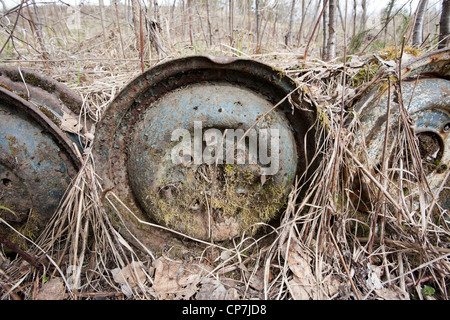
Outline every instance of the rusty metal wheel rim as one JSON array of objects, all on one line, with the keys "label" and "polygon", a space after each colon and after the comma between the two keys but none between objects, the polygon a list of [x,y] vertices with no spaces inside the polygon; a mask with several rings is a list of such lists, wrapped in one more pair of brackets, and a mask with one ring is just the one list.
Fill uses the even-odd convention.
[{"label": "rusty metal wheel rim", "polygon": [[[193,96],[211,96],[215,85],[227,93],[222,98],[231,102],[242,90],[250,92],[266,103],[266,109],[278,103],[297,87],[295,82],[280,71],[254,61],[242,59],[204,56],[197,56],[176,59],[154,67],[136,78],[122,90],[109,106],[97,127],[93,150],[97,171],[102,179],[104,188],[113,188],[122,200],[141,220],[149,220],[148,212],[145,211],[144,194],[139,195],[135,192],[147,181],[152,179],[151,175],[143,174],[144,179],[139,179],[138,160],[142,158],[142,151],[146,146],[136,142],[146,134],[153,134],[151,128],[144,119],[150,117],[147,112],[153,108],[160,111],[164,107],[160,101],[168,102],[160,99],[169,99],[175,90],[180,90],[184,98],[189,90],[197,91]],[[282,112],[287,125],[293,130],[292,154],[314,153],[315,141],[313,126],[315,118],[315,110],[304,102],[299,101],[304,110],[296,109],[286,100],[277,107],[277,112]],[[128,228],[142,240],[152,246],[160,239],[165,242],[172,236],[156,228],[146,228],[136,223],[133,217],[127,216],[127,210],[122,210]],[[222,237],[211,238],[204,233],[192,233],[189,229],[174,229],[198,238],[219,241],[234,237],[244,230]],[[309,163],[300,157],[289,183],[293,182],[293,176],[298,173],[304,173]],[[197,112],[208,109],[206,98],[200,102],[199,109],[186,114],[188,118]],[[214,105],[215,111],[225,116],[225,106]],[[164,118],[164,111],[151,115],[152,119]],[[211,120],[205,127],[217,126],[224,127],[224,123],[218,124]],[[166,188],[160,188],[159,193],[172,193]],[[236,125],[234,118],[230,126]],[[150,161],[143,161],[149,166]],[[242,126],[247,129],[249,124]],[[158,223],[165,224],[159,219]],[[305,134],[310,131],[306,139]],[[192,105],[192,110],[197,106]],[[129,181],[134,178],[134,183]]]},{"label": "rusty metal wheel rim", "polygon": [[[439,203],[445,209],[450,209],[450,204],[448,198],[448,181],[446,182],[450,160],[450,139],[448,133],[448,129],[450,121],[450,67],[450,49],[442,49],[427,54],[407,62],[401,71],[402,81],[402,99],[405,107],[414,123],[414,130],[419,144],[419,148],[430,187],[435,192],[440,192]],[[384,140],[387,106],[387,88],[378,85],[357,104],[355,108],[360,114],[360,120],[362,124],[361,133],[364,138],[368,153],[367,158],[368,164],[372,169],[376,169],[380,162]],[[395,118],[399,113],[396,102],[394,102],[394,83],[391,87],[391,117]],[[395,126],[391,123],[391,130],[395,132]]]},{"label": "rusty metal wheel rim", "polygon": [[[0,87],[0,120],[2,124],[0,130],[0,204],[10,210],[1,210],[2,218],[27,236],[37,236],[56,210],[72,179],[80,167],[81,163],[77,155],[78,151],[71,139],[57,127],[58,126],[36,107],[8,90]],[[10,229],[2,225],[0,230],[2,234],[8,235],[12,234]]]}]

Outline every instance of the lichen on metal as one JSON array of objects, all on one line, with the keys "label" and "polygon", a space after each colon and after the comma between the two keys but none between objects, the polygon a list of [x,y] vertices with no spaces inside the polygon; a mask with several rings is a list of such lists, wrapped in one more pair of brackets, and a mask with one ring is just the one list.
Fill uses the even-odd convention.
[{"label": "lichen on metal", "polygon": [[[112,188],[119,197],[140,219],[153,222],[198,239],[218,241],[230,239],[245,233],[253,234],[261,224],[269,223],[282,207],[296,175],[307,171],[308,159],[316,148],[313,126],[315,119],[315,109],[304,101],[297,101],[302,109],[295,109],[285,97],[297,88],[296,83],[281,72],[263,64],[251,60],[204,56],[176,59],[156,66],[138,76],[123,89],[109,106],[97,127],[93,150],[98,173],[102,180],[105,188]],[[181,140],[172,136],[177,129],[190,134],[183,141],[192,146],[199,142],[202,153],[208,148],[208,134],[214,133],[225,142],[229,133],[245,133],[243,152],[251,155],[251,132],[258,143],[264,129],[276,129],[279,146],[277,156],[279,166],[273,175],[264,175],[261,161],[240,163],[196,161],[195,157],[184,163],[174,163],[173,155]],[[128,228],[145,243],[151,246],[165,245],[173,235],[158,228],[147,228],[137,223],[127,210],[121,210]],[[225,146],[214,151],[228,151]],[[297,100],[299,95],[295,92],[291,97]]]}]

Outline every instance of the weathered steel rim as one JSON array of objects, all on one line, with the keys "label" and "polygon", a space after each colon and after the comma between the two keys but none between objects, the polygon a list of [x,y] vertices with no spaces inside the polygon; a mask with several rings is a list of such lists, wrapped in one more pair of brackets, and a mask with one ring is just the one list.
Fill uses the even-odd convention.
[{"label": "weathered steel rim", "polygon": [[[2,216],[17,229],[27,235],[29,231],[34,236],[38,236],[57,208],[76,173],[82,165],[77,146],[63,131],[35,106],[8,90],[0,87],[0,100],[2,107],[3,121],[9,121],[2,126],[2,153],[0,166],[2,175],[0,190],[3,204],[8,210],[2,210]],[[25,244],[22,238],[15,239],[15,234],[2,223],[0,230],[3,235],[20,245]]]},{"label": "weathered steel rim", "polygon": [[[127,169],[127,153],[129,141],[128,131],[132,131],[134,124],[146,107],[166,93],[183,86],[204,81],[223,81],[233,83],[261,93],[274,105],[297,88],[297,84],[280,70],[275,70],[269,66],[255,61],[237,58],[205,56],[193,56],[173,60],[156,66],[141,74],[133,80],[118,94],[105,111],[102,119],[96,129],[96,134],[93,149],[97,172],[102,180],[104,188],[112,188],[119,197],[140,220],[148,220],[143,215],[129,187]],[[295,109],[287,100],[280,104],[279,109],[285,113],[291,124],[297,131],[295,136],[299,152],[312,154],[316,148],[313,126],[316,114],[314,108],[302,100],[301,103],[297,93],[291,96],[305,110]],[[121,210],[127,227],[133,235],[150,247],[161,247],[170,242],[174,235],[152,227],[139,226],[134,217],[125,210]],[[307,164],[303,163],[297,167],[301,173],[305,172]],[[304,139],[307,132],[307,146],[304,145]]]},{"label": "weathered steel rim", "polygon": [[[415,131],[417,137],[426,138],[435,140],[434,144],[439,144],[439,150],[435,161],[440,164],[440,168],[446,168],[449,164],[449,159],[448,133],[445,129],[450,113],[450,106],[447,101],[448,82],[450,78],[450,49],[446,48],[429,53],[409,61],[403,67],[401,73],[403,88],[407,88],[408,94],[414,94],[410,112],[411,118],[416,118]],[[383,99],[387,100],[387,88],[382,87],[383,83],[374,87],[354,108],[361,116],[361,121],[365,123],[361,131],[366,132],[364,138],[369,151],[368,164],[375,170],[381,156],[380,141],[384,136],[387,107],[386,103],[376,104]],[[445,181],[446,173],[437,169],[427,173],[431,189],[438,190]],[[446,191],[444,189],[440,197],[442,204],[449,202],[445,198]],[[396,83],[391,83],[392,100]],[[399,112],[391,106],[391,115]],[[420,95],[425,100],[414,103],[414,99],[420,99]],[[426,88],[428,85],[429,90],[418,89],[422,86]],[[404,101],[405,108],[410,101]]]}]

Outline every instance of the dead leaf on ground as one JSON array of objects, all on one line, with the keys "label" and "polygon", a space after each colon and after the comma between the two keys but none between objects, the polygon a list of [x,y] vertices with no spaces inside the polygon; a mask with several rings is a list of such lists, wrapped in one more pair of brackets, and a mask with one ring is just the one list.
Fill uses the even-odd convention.
[{"label": "dead leaf on ground", "polygon": [[144,271],[144,268],[141,262],[137,262],[135,261],[121,269],[117,268],[111,270],[112,275],[113,273],[113,278],[117,283],[121,285],[121,289],[124,294],[128,297],[132,296],[133,292],[133,289],[138,288],[139,284],[143,285],[146,281],[146,275]]},{"label": "dead leaf on ground", "polygon": [[201,286],[197,294],[196,295],[196,300],[226,300],[227,292],[227,290],[223,284],[219,281],[214,279],[206,278],[201,281]]},{"label": "dead leaf on ground", "polygon": [[36,300],[63,300],[65,296],[65,286],[61,278],[53,278],[43,284],[36,297]]},{"label": "dead leaf on ground", "polygon": [[378,297],[384,300],[410,300],[410,297],[408,293],[404,291],[400,288],[394,285],[392,285],[392,286],[376,290],[375,291]]},{"label": "dead leaf on ground", "polygon": [[212,269],[204,264],[188,263],[184,263],[179,261],[169,260],[163,257],[161,257],[153,262],[153,266],[155,269],[154,279],[152,288],[159,299],[170,300],[182,300],[191,298],[199,289],[197,286],[205,275]]},{"label": "dead leaf on ground", "polygon": [[196,300],[237,300],[241,299],[239,292],[236,288],[232,287],[227,289],[225,285],[221,282],[215,279],[208,278],[204,278],[200,284],[200,288],[198,292],[195,296]]},{"label": "dead leaf on ground", "polygon": [[[261,293],[264,289],[264,285],[265,269],[263,268],[259,268],[255,273],[250,275],[249,278],[249,286],[255,290],[257,291],[261,291]],[[273,277],[271,270],[269,270],[267,282],[269,283],[272,279]]]},{"label": "dead leaf on ground", "polygon": [[[293,298],[299,300],[317,299],[317,286],[315,277],[310,266],[311,258],[306,251],[302,249],[297,241],[291,241],[287,255],[287,263],[293,274],[293,278],[288,283],[288,288]],[[286,250],[282,251],[286,253]]]},{"label": "dead leaf on ground", "polygon": [[67,113],[63,113],[63,115],[61,119],[60,128],[65,131],[73,133],[77,133],[81,131],[83,126],[79,123],[77,118],[74,117]]},{"label": "dead leaf on ground", "polygon": [[351,62],[347,63],[350,68],[360,68],[364,66],[367,62],[362,60],[360,57],[356,56],[352,56],[350,61]]},{"label": "dead leaf on ground", "polygon": [[326,277],[323,282],[324,293],[328,296],[324,298],[332,298],[338,295],[340,290],[341,282],[338,276],[334,275],[333,275]]},{"label": "dead leaf on ground", "polygon": [[373,265],[369,263],[368,265],[367,263],[367,277],[366,284],[369,290],[375,289],[377,290],[382,289],[383,285],[382,287],[381,275],[383,268],[380,266]]}]

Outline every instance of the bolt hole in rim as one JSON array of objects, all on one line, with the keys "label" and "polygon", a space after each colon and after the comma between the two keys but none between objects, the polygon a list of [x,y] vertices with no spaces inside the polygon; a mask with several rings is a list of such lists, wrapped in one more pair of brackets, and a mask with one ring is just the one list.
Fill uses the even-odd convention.
[{"label": "bolt hole in rim", "polygon": [[444,154],[445,146],[444,142],[441,136],[435,132],[431,131],[423,131],[421,132],[415,133],[419,143],[418,144],[419,150],[421,157],[423,163],[431,162],[434,164],[441,162]]},{"label": "bolt hole in rim", "polygon": [[[315,122],[315,109],[304,101],[300,101],[296,93],[292,95],[305,110],[294,109],[286,99],[274,111],[269,112],[272,108],[296,88],[296,83],[280,71],[258,62],[243,59],[203,56],[195,56],[176,59],[156,66],[140,75],[126,86],[108,107],[97,127],[93,150],[98,172],[105,188],[112,187],[117,195],[139,219],[157,223],[197,239],[219,241],[231,239],[245,232],[251,233],[257,230],[250,227],[261,222],[268,223],[282,206],[297,174],[303,174],[309,165],[308,161],[316,147],[313,126]],[[208,134],[215,134],[216,139],[223,134],[238,129],[249,132],[254,129],[258,138],[262,136],[264,129],[277,129],[280,151],[269,147],[267,154],[279,154],[279,170],[272,176],[261,176],[261,163],[231,163],[196,162],[196,157],[186,152],[190,162],[174,163],[171,157],[173,149],[188,141],[191,147],[198,143],[204,155]],[[119,210],[132,234],[151,247],[163,247],[175,235],[162,229],[139,225],[125,210]],[[171,139],[172,132],[179,128],[189,134],[181,139]],[[268,206],[269,198],[273,204],[270,210],[255,214],[255,208],[261,209]],[[242,154],[248,154],[251,143],[246,137]],[[269,114],[263,120],[256,122],[263,114]],[[269,131],[268,140],[276,136]],[[303,157],[303,150],[307,150],[307,156]],[[221,152],[220,146],[214,151]],[[274,161],[265,165],[271,166]]]},{"label": "bolt hole in rim", "polygon": [[443,131],[446,132],[450,131],[450,123],[448,123],[444,126]]}]

